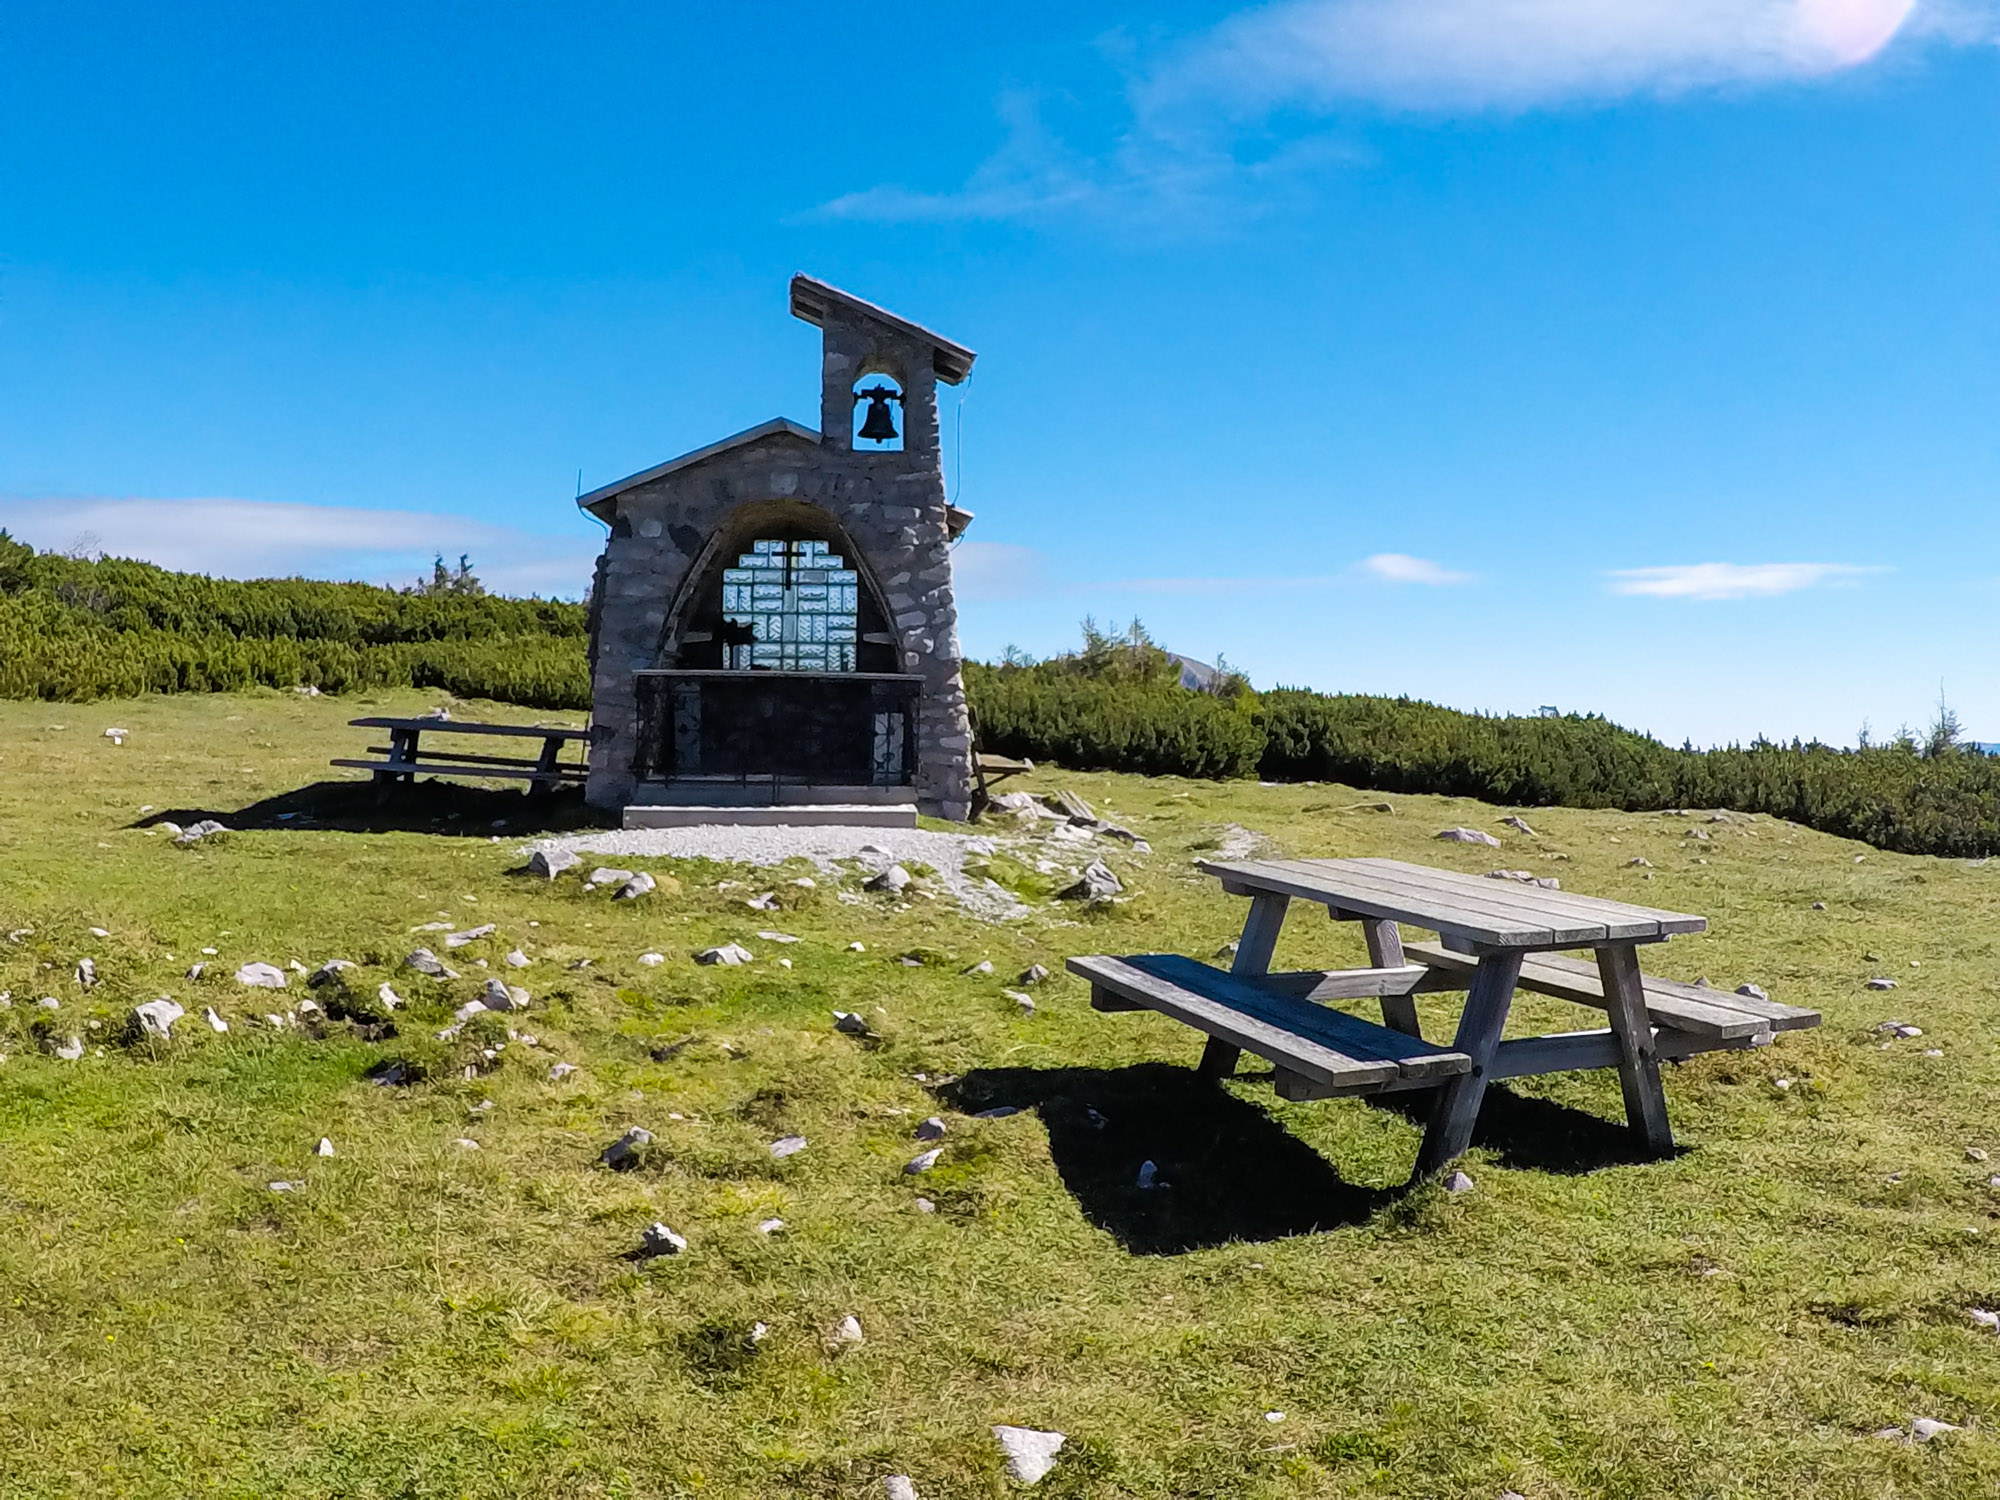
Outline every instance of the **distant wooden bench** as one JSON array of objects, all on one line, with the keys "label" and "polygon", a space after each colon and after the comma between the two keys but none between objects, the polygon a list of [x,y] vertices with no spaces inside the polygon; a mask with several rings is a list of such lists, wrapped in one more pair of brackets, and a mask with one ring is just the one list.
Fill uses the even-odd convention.
[{"label": "distant wooden bench", "polygon": [[[331,765],[371,770],[373,781],[385,792],[397,782],[413,781],[417,774],[466,778],[527,780],[531,793],[546,793],[561,785],[581,785],[587,776],[587,765],[559,759],[565,744],[589,741],[590,731],[573,728],[464,722],[433,718],[364,717],[349,721],[352,727],[388,729],[391,744],[368,747],[370,753],[384,759],[335,758]],[[421,736],[442,734],[498,736],[541,740],[540,754],[532,758],[499,756],[421,746]]]}]

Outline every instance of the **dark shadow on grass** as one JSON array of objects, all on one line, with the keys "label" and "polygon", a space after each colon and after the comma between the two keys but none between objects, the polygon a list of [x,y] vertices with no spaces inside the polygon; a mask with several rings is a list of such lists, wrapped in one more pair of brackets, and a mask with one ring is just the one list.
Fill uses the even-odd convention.
[{"label": "dark shadow on grass", "polygon": [[186,827],[203,819],[213,819],[231,830],[272,829],[330,829],[352,832],[409,831],[484,838],[496,833],[513,838],[609,826],[609,815],[584,803],[582,790],[568,787],[539,797],[519,790],[486,788],[432,779],[393,786],[385,798],[371,781],[322,781],[236,808],[190,807],[159,809],[128,826],[146,828],[168,820]]},{"label": "dark shadow on grass", "polygon": [[[1044,1121],[1057,1170],[1088,1218],[1138,1255],[1176,1254],[1241,1241],[1263,1241],[1362,1223],[1400,1194],[1346,1183],[1333,1166],[1261,1110],[1183,1068],[1150,1062],[1123,1068],[999,1068],[974,1070],[945,1092],[952,1106],[969,1114],[1001,1105],[1035,1110]],[[1165,1186],[1143,1191],[1136,1185],[1141,1163],[1153,1160]]]},{"label": "dark shadow on grass", "polygon": [[[1609,1167],[1642,1165],[1662,1158],[1652,1153],[1622,1119],[1611,1120],[1555,1102],[1518,1093],[1502,1082],[1487,1087],[1473,1135],[1473,1147],[1491,1152],[1499,1164],[1509,1169],[1541,1171],[1561,1175],[1580,1175]],[[1367,1101],[1371,1106],[1401,1115],[1421,1130],[1427,1120],[1434,1094],[1413,1092],[1375,1096]],[[1677,1146],[1673,1156],[1688,1148]]]}]

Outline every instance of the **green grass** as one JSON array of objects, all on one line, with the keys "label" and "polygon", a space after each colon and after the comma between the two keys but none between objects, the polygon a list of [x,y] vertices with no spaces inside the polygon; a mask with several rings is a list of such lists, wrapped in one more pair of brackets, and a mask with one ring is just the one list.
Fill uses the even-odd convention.
[{"label": "green grass", "polygon": [[[713,866],[638,861],[684,887],[628,906],[509,874],[531,824],[520,806],[467,797],[422,832],[272,826],[184,850],[140,827],[140,808],[231,810],[327,779],[361,701],[273,695],[0,706],[0,931],[34,928],[0,955],[0,1315],[0,1495],[859,1497],[906,1471],[926,1498],[1007,1494],[990,1424],[1057,1426],[1072,1440],[1038,1494],[1065,1496],[1890,1496],[1991,1494],[2000,1483],[2000,1341],[1965,1315],[2000,1303],[1993,1172],[2000,1171],[2000,868],[1884,854],[1763,818],[1711,825],[1655,815],[1531,810],[1540,841],[1506,833],[1480,803],[1399,795],[1386,816],[1359,790],[1047,774],[1152,840],[1152,856],[1108,851],[1133,899],[1093,918],[1042,901],[1023,923],[990,927],[939,901],[858,903]],[[1559,874],[1565,888],[1706,913],[1713,930],[1648,954],[1649,968],[1823,1009],[1825,1028],[1669,1071],[1680,1156],[1632,1161],[1611,1075],[1562,1076],[1509,1086],[1469,1163],[1474,1193],[1400,1192],[1419,1137],[1408,1119],[1353,1101],[1288,1106],[1252,1078],[1205,1092],[1186,1075],[1199,1039],[1159,1017],[1095,1015],[1075,980],[1052,980],[1028,1019],[1000,991],[1022,967],[1079,952],[1172,949],[1207,957],[1238,928],[1242,909],[1189,867],[1236,823],[1299,855],[1382,854],[1480,872],[1499,864]],[[258,1030],[246,1019],[281,999],[235,985],[237,964],[340,956],[416,1000],[397,1039]],[[363,1078],[375,1062],[419,1051],[516,943],[534,1002],[493,1071],[390,1089]],[[413,985],[393,966],[441,913],[500,932],[452,957],[466,980]],[[1280,948],[1283,967],[1361,962],[1357,933],[1296,915]],[[123,1048],[112,1037],[132,1004],[166,992],[191,1008],[172,1046]],[[76,1064],[41,1055],[28,1034],[45,994],[93,1048]],[[913,1126],[934,1112],[951,1124],[937,1171],[906,1178]],[[611,1174],[596,1154],[633,1123],[660,1138],[640,1171]],[[654,1218],[688,1235],[689,1254],[639,1265],[625,1258]],[[1867,1436],[1919,1415],[1969,1429],[1917,1446]],[[1555,1002],[1523,1001],[1517,1030],[1599,1024]],[[743,970],[696,968],[693,949],[740,938],[759,956]],[[1458,822],[1504,834],[1498,854],[1433,841]],[[879,1043],[835,1034],[833,1008],[868,1013]],[[824,1337],[852,1312],[868,1342],[835,1357]],[[795,906],[781,915],[745,911],[742,897],[775,885]],[[1885,1049],[1871,1027],[1892,1017],[1926,1030]],[[756,928],[798,933],[785,972]],[[1034,865],[1013,853],[996,873],[1033,893]],[[766,1143],[794,1131],[811,1147],[774,1163]],[[406,712],[429,700],[389,692],[370,711]],[[102,982],[84,994],[70,973],[89,954]],[[206,946],[221,950],[201,982],[181,977]],[[1032,1106],[1009,1120],[967,1117],[998,1102]],[[1149,1156],[1171,1188],[1131,1186]],[[922,948],[949,961],[903,968],[893,955]],[[204,1003],[232,1019],[227,1037],[200,1024]]]}]

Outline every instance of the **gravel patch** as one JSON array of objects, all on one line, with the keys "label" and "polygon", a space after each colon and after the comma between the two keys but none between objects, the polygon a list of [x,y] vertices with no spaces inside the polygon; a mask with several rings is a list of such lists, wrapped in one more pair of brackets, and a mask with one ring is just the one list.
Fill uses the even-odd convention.
[{"label": "gravel patch", "polygon": [[836,874],[855,864],[874,876],[900,863],[923,863],[935,869],[942,887],[974,916],[991,921],[1020,919],[1030,911],[1010,892],[990,880],[975,880],[963,871],[967,857],[995,854],[1002,843],[988,836],[913,829],[825,826],[748,826],[708,825],[678,828],[594,831],[542,840],[523,849],[525,854],[541,851],[636,857],[707,860],[760,867],[777,866],[790,859],[805,859],[825,873]]}]

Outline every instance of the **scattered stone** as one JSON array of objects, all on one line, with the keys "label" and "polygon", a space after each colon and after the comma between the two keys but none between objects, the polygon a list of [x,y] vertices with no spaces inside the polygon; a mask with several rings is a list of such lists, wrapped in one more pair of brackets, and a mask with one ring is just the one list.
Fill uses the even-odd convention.
[{"label": "scattered stone", "polygon": [[1915,1418],[1910,1425],[1910,1431],[1916,1441],[1923,1442],[1945,1433],[1956,1432],[1964,1430],[1957,1425],[1930,1418]]},{"label": "scattered stone", "polygon": [[1653,864],[1643,856],[1636,856],[1627,862],[1628,867],[1651,869]]},{"label": "scattered stone", "polygon": [[164,1040],[169,1039],[172,1025],[185,1015],[184,1009],[170,998],[163,996],[135,1007],[132,1013],[133,1022],[142,1034]]},{"label": "scattered stone", "polygon": [[935,1213],[935,1204],[927,1198],[919,1196],[914,1201],[915,1207],[921,1213],[929,1215]]},{"label": "scattered stone", "polygon": [[275,1180],[267,1184],[268,1190],[274,1193],[290,1193],[298,1190],[301,1185],[288,1180]]},{"label": "scattered stone", "polygon": [[1050,978],[1050,970],[1038,963],[1032,965],[1021,973],[1016,980],[1017,984],[1024,987],[1041,983]]},{"label": "scattered stone", "polygon": [[489,936],[496,930],[496,924],[488,923],[468,929],[448,933],[444,941],[448,949],[456,949]]},{"label": "scattered stone", "polygon": [[55,997],[49,996],[39,998],[36,1003],[38,1008],[54,1011],[60,1009],[60,1001]]},{"label": "scattered stone", "polygon": [[1213,957],[1220,959],[1229,959],[1233,960],[1239,950],[1240,944],[1239,940],[1230,940],[1215,951]]},{"label": "scattered stone", "polygon": [[392,1010],[400,1008],[405,1002],[393,989],[389,983],[385,981],[378,985],[377,997],[386,1008]]},{"label": "scattered stone", "polygon": [[1499,820],[1503,826],[1507,826],[1525,835],[1532,837],[1539,837],[1535,830],[1522,818],[1516,815],[1508,815]]},{"label": "scattered stone", "polygon": [[1973,1162],[1983,1162],[1988,1160],[1989,1154],[1986,1150],[1976,1147],[1967,1147],[1965,1151],[1966,1159]]},{"label": "scattered stone", "polygon": [[835,1029],[844,1034],[859,1037],[866,1037],[873,1034],[865,1018],[857,1013],[836,1010],[833,1012]]},{"label": "scattered stone", "polygon": [[1448,1193],[1456,1195],[1471,1191],[1475,1185],[1474,1180],[1462,1170],[1454,1170],[1445,1181],[1444,1190]]},{"label": "scattered stone", "polygon": [[179,845],[191,845],[214,835],[229,831],[220,823],[211,819],[203,819],[181,830],[172,841]]},{"label": "scattered stone", "polygon": [[865,1342],[863,1331],[856,1317],[851,1314],[846,1316],[837,1324],[830,1337],[829,1342],[836,1352],[844,1348],[859,1346]]},{"label": "scattered stone", "polygon": [[454,1139],[453,1144],[464,1150],[479,1150],[480,1146],[477,1140],[465,1137]]},{"label": "scattered stone", "polygon": [[2000,1312],[1971,1307],[1967,1313],[1974,1324],[2000,1334]]},{"label": "scattered stone", "polygon": [[885,1500],[919,1500],[918,1493],[911,1479],[905,1475],[890,1475],[883,1478],[882,1485]]},{"label": "scattered stone", "polygon": [[1122,892],[1124,888],[1118,877],[1100,860],[1093,860],[1081,873],[1076,882],[1058,893],[1059,900],[1105,901]]},{"label": "scattered stone", "polygon": [[1865,988],[1872,991],[1890,991],[1898,988],[1898,981],[1882,977],[1874,977],[1866,981]]},{"label": "scattered stone", "polygon": [[941,1148],[934,1148],[918,1155],[905,1164],[903,1171],[905,1175],[918,1175],[929,1171],[937,1162],[941,1155]]},{"label": "scattered stone", "polygon": [[677,1255],[686,1251],[688,1247],[687,1239],[663,1223],[655,1221],[642,1232],[641,1253],[644,1258]]},{"label": "scattered stone", "polygon": [[1441,831],[1436,836],[1437,840],[1465,844],[1475,844],[1499,848],[1501,842],[1495,837],[1482,831],[1463,827],[1456,827]]},{"label": "scattered stone", "polygon": [[336,1151],[330,1139],[322,1136],[315,1147],[314,1154],[319,1157],[330,1158],[336,1156]]},{"label": "scattered stone", "polygon": [[798,937],[774,930],[760,930],[755,934],[762,940],[782,945],[789,945],[796,944],[801,941]]},{"label": "scattered stone", "polygon": [[780,910],[780,905],[772,892],[766,892],[745,901],[745,905],[750,910],[766,912]]},{"label": "scattered stone", "polygon": [[559,1061],[550,1067],[548,1076],[551,1082],[559,1082],[577,1071],[577,1065],[566,1061]]},{"label": "scattered stone", "polygon": [[1782,1077],[1773,1081],[1773,1087],[1782,1092],[1789,1092],[1793,1085],[1792,1079]]},{"label": "scattered stone", "polygon": [[1131,830],[1116,824],[1100,820],[1092,826],[1093,831],[1098,834],[1124,843],[1130,846],[1135,854],[1148,854],[1152,852],[1149,841]]},{"label": "scattered stone", "polygon": [[924,1142],[940,1140],[946,1133],[946,1124],[940,1117],[932,1116],[921,1122],[914,1132],[914,1139]]},{"label": "scattered stone", "polygon": [[[653,1143],[653,1134],[641,1127],[633,1127],[616,1141],[606,1147],[600,1155],[600,1160],[611,1169],[621,1171],[628,1170],[638,1165],[643,1155],[644,1148]],[[553,1068],[550,1076],[556,1076]]]},{"label": "scattered stone", "polygon": [[1264,1415],[1267,1423],[1278,1424],[1286,1421],[1286,1413],[1279,1410],[1269,1410]]},{"label": "scattered stone", "polygon": [[289,961],[287,966],[290,971],[303,975],[307,974],[307,971],[302,963],[295,959]]},{"label": "scattered stone", "polygon": [[1822,901],[1814,901],[1809,909],[1817,911],[1824,911],[1828,909],[1826,903]]},{"label": "scattered stone", "polygon": [[913,883],[913,877],[899,864],[892,864],[865,883],[864,888],[872,891],[901,892]]},{"label": "scattered stone", "polygon": [[418,948],[404,958],[404,967],[416,972],[434,977],[457,977],[427,948]]},{"label": "scattered stone", "polygon": [[592,886],[616,885],[622,886],[635,878],[635,871],[605,867],[596,867],[588,877],[586,883]]},{"label": "scattered stone", "polygon": [[657,966],[665,962],[665,955],[655,951],[649,951],[640,955],[638,959],[639,963],[645,966]]},{"label": "scattered stone", "polygon": [[1136,1187],[1141,1190],[1154,1190],[1158,1185],[1158,1165],[1151,1159],[1143,1160],[1136,1175]]},{"label": "scattered stone", "polygon": [[613,897],[614,901],[633,901],[657,889],[657,882],[650,873],[638,872],[623,884]]},{"label": "scattered stone", "polygon": [[1862,957],[1863,963],[1878,963],[1882,961],[1879,954],[1872,952],[1867,952]]},{"label": "scattered stone", "polygon": [[784,1219],[777,1217],[772,1217],[759,1222],[756,1229],[760,1234],[769,1235],[780,1232],[784,1227]]},{"label": "scattered stone", "polygon": [[531,998],[525,988],[509,986],[499,979],[489,979],[482,992],[481,1002],[486,1009],[500,1012],[527,1010]]},{"label": "scattered stone", "polygon": [[99,926],[92,926],[88,930],[93,937],[103,939],[111,937],[109,930]]},{"label": "scattered stone", "polygon": [[269,963],[253,962],[240,967],[234,976],[238,983],[251,987],[275,989],[288,987],[288,978],[284,971]]},{"label": "scattered stone", "polygon": [[530,854],[527,867],[529,873],[551,880],[561,873],[580,864],[580,858],[576,854],[563,850],[537,849]]},{"label": "scattered stone", "polygon": [[850,942],[847,946],[847,951],[858,953],[865,953],[866,949],[864,944],[857,940]]},{"label": "scattered stone", "polygon": [[229,1029],[229,1024],[211,1007],[204,1007],[204,1018],[213,1031],[218,1034],[226,1033]]},{"label": "scattered stone", "polygon": [[207,966],[205,962],[196,962],[185,971],[185,978],[191,981],[199,981],[205,972]]},{"label": "scattered stone", "polygon": [[1031,1485],[1037,1483],[1050,1472],[1066,1439],[1065,1433],[996,1424],[992,1429],[1003,1454],[1009,1476],[1017,1482]]},{"label": "scattered stone", "polygon": [[753,954],[739,944],[731,943],[717,947],[712,947],[694,954],[696,963],[709,966],[739,966],[753,961]]},{"label": "scattered stone", "polygon": [[983,960],[961,971],[963,976],[991,976],[994,972],[994,964],[989,960]]},{"label": "scattered stone", "polygon": [[50,1049],[55,1056],[62,1060],[74,1062],[82,1058],[84,1051],[84,1045],[80,1036],[72,1035],[64,1039],[51,1042]]},{"label": "scattered stone", "polygon": [[103,730],[103,737],[110,739],[117,745],[121,745],[129,733],[126,729],[119,727],[110,727]]},{"label": "scattered stone", "polygon": [[307,981],[308,988],[319,988],[336,981],[342,972],[356,968],[353,962],[342,959],[331,959],[322,964],[319,969],[312,972]]},{"label": "scattered stone", "polygon": [[806,1150],[808,1143],[807,1138],[799,1135],[788,1135],[771,1142],[769,1148],[770,1154],[774,1160],[782,1160]]},{"label": "scattered stone", "polygon": [[1763,988],[1753,983],[1746,983],[1739,986],[1734,993],[1762,1002],[1768,1002],[1770,997]]},{"label": "scattered stone", "polygon": [[75,981],[81,989],[88,990],[95,986],[97,978],[93,959],[86,957],[79,960],[75,968]]},{"label": "scattered stone", "polygon": [[1013,1000],[1024,1015],[1033,1015],[1036,1010],[1036,1003],[1032,997],[1023,991],[1011,989],[1002,989],[1002,995]]}]

